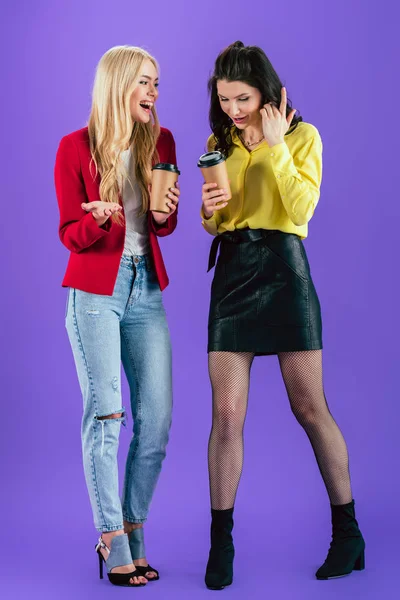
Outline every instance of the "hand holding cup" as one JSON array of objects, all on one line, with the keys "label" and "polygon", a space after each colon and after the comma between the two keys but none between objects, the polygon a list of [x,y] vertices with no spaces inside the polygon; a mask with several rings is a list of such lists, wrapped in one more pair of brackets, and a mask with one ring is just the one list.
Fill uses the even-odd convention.
[{"label": "hand holding cup", "polygon": [[206,218],[210,218],[216,210],[220,210],[226,206],[231,197],[231,193],[226,164],[225,156],[221,152],[213,151],[202,155],[198,162],[198,167],[201,169],[205,182],[202,188],[202,194],[203,212]]},{"label": "hand holding cup", "polygon": [[180,195],[179,185],[177,179],[180,172],[175,165],[167,163],[157,163],[152,170],[152,180],[150,192],[150,210],[152,211],[154,220],[159,224],[163,223],[176,211]]},{"label": "hand holding cup", "polygon": [[215,183],[204,183],[202,187],[202,206],[204,215],[207,219],[212,217],[215,211],[220,210],[226,206],[227,206],[229,197],[226,190],[222,189],[217,189],[219,184]]}]

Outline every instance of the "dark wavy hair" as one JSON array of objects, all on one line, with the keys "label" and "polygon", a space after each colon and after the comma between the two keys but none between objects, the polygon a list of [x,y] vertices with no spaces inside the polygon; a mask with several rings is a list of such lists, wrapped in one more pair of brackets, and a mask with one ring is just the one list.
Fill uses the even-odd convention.
[{"label": "dark wavy hair", "polygon": [[[229,46],[220,53],[215,63],[214,72],[208,83],[208,88],[210,95],[209,123],[216,141],[216,148],[228,156],[232,146],[232,138],[231,134],[232,122],[226,113],[222,110],[217,92],[217,84],[218,80],[235,81],[242,81],[260,91],[262,105],[272,102],[278,109],[280,104],[282,83],[271,63],[262,49],[256,46],[245,46],[240,40]],[[290,128],[290,133],[297,126],[298,122],[302,121],[302,117],[296,113]],[[292,109],[289,98],[287,104],[287,117]]]}]

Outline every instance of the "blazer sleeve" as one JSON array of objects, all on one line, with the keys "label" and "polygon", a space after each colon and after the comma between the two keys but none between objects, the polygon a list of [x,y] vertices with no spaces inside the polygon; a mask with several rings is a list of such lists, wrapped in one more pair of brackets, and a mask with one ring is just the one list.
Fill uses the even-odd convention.
[{"label": "blazer sleeve", "polygon": [[91,213],[86,213],[81,207],[81,203],[88,202],[86,191],[82,175],[78,148],[70,138],[64,137],[61,141],[57,152],[55,166],[55,186],[60,215],[59,234],[62,243],[72,252],[79,253],[86,249],[103,237],[108,235],[113,222],[109,218],[103,227],[99,227]]},{"label": "blazer sleeve", "polygon": [[[149,210],[149,227],[156,235],[160,237],[164,237],[170,235],[175,229],[177,225],[177,220],[178,206],[174,213],[162,224],[157,224],[153,217],[153,214]],[[176,149],[175,142],[172,134],[170,131],[166,131],[168,138],[166,142],[168,144],[167,157],[166,161],[177,166]]]}]

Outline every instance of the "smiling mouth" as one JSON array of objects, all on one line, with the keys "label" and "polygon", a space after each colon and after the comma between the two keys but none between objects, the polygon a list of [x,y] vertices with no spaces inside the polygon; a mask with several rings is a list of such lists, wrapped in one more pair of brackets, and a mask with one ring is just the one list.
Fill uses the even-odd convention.
[{"label": "smiling mouth", "polygon": [[153,105],[152,103],[148,102],[141,102],[140,105],[144,110],[149,111],[152,109]]}]

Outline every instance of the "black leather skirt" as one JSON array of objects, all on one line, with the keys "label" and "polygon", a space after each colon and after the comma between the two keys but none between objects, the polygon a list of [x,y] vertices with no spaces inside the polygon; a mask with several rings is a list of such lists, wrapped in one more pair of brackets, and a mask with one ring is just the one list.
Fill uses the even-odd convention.
[{"label": "black leather skirt", "polygon": [[288,351],[318,350],[322,348],[322,329],[320,305],[312,280],[308,261],[302,241],[297,235],[284,233],[280,231],[244,229],[219,235],[215,238],[210,250],[209,271],[214,264],[219,245],[220,251],[212,284],[208,329],[208,351],[252,352],[259,356]]}]

